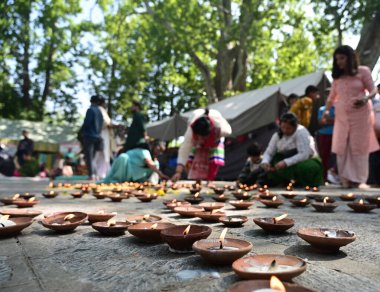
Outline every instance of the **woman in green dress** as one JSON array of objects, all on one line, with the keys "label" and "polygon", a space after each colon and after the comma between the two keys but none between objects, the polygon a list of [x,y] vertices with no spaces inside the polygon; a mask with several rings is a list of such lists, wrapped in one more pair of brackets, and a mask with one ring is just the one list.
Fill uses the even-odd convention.
[{"label": "woman in green dress", "polygon": [[[169,178],[159,170],[159,165],[158,161],[155,156],[153,159],[150,152],[144,145],[140,145],[140,147],[132,149],[118,156],[116,160],[113,163],[110,171],[107,175],[103,180],[98,181],[98,183],[110,183],[133,182],[142,182],[149,181],[153,173],[157,173],[160,178],[165,179]],[[155,143],[152,147],[153,153],[158,153],[161,147],[161,143]]]},{"label": "woman in green dress", "polygon": [[293,180],[299,186],[320,186],[323,182],[323,167],[315,149],[315,145],[314,140],[306,128],[299,124],[296,116],[292,113],[284,113],[280,119],[280,128],[278,132],[273,135],[263,156],[261,167],[267,172],[266,183],[272,186],[282,185],[286,185]]}]

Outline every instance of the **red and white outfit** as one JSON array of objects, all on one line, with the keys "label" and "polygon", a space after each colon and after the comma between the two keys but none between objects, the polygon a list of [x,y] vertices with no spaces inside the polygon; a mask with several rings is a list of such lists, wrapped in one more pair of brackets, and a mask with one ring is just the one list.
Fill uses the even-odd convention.
[{"label": "red and white outfit", "polygon": [[205,114],[205,109],[198,109],[193,112],[193,116],[189,120],[189,125],[184,137],[184,141],[179,150],[177,161],[177,163],[188,167],[188,178],[193,179],[214,180],[216,176],[219,166],[224,165],[224,151],[223,147],[224,141],[224,137],[230,135],[232,131],[229,124],[218,111],[210,109],[208,116],[212,125],[211,133],[208,136],[204,137],[194,134],[191,127],[192,123]]}]

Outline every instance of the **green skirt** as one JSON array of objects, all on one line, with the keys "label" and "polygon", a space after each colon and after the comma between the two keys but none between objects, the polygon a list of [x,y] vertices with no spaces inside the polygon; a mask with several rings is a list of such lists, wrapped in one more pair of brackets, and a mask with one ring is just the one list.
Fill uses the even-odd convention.
[{"label": "green skirt", "polygon": [[[276,171],[268,173],[268,181],[267,183],[271,186],[283,186],[288,185],[291,180],[295,180],[295,185],[304,187],[305,186],[310,186],[310,187],[322,185],[324,183],[323,174],[323,167],[321,161],[318,157],[316,157],[298,163],[294,165]],[[271,164],[273,165],[284,159],[278,154],[272,159]]]}]

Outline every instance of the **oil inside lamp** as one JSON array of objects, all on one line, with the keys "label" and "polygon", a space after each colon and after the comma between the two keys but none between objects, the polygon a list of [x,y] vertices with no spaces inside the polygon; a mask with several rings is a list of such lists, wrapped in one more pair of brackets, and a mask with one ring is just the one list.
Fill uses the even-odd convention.
[{"label": "oil inside lamp", "polygon": [[277,217],[273,218],[274,224],[278,223],[280,221],[288,216],[288,214],[284,214],[282,215],[281,215]]},{"label": "oil inside lamp", "polygon": [[215,209],[211,211],[211,214],[217,213],[222,211],[219,209]]},{"label": "oil inside lamp", "polygon": [[190,230],[191,225],[187,225],[189,226],[183,231],[183,234],[184,236],[188,235],[188,234]]},{"label": "oil inside lamp", "polygon": [[101,214],[105,214],[105,211],[104,210],[100,210],[96,213]]}]

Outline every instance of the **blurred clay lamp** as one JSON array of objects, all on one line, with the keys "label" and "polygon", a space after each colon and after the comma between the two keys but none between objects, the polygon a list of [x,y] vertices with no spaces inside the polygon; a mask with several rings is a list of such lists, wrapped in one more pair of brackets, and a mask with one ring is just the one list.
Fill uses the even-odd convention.
[{"label": "blurred clay lamp", "polygon": [[361,200],[358,202],[348,203],[347,205],[356,212],[363,213],[367,213],[376,208],[377,208],[377,205],[375,204],[364,203],[363,199],[359,199]]},{"label": "blurred clay lamp", "polygon": [[238,210],[245,210],[252,206],[255,203],[251,201],[240,200],[236,201],[236,200],[234,201],[229,201],[229,205],[230,204]]},{"label": "blurred clay lamp", "polygon": [[311,187],[310,186],[306,186],[305,189],[306,191],[310,191],[311,189]]},{"label": "blurred clay lamp", "polygon": [[284,214],[282,215],[277,217],[271,218],[257,218],[253,219],[256,225],[257,225],[267,232],[284,232],[294,226],[294,220],[290,218],[287,218],[289,214]]},{"label": "blurred clay lamp", "polygon": [[288,199],[292,199],[298,195],[296,194],[292,191],[288,192],[290,193],[283,193],[282,196]]},{"label": "blurred clay lamp", "polygon": [[259,197],[262,199],[269,200],[271,200],[275,195],[269,192],[269,190],[265,190],[264,192],[260,193]]},{"label": "blurred clay lamp", "polygon": [[277,208],[281,205],[284,204],[284,201],[278,199],[277,196],[275,196],[270,200],[261,199],[260,202],[264,204],[267,208]]},{"label": "blurred clay lamp", "polygon": [[193,250],[201,256],[205,260],[213,264],[229,265],[237,259],[241,257],[250,252],[252,248],[252,244],[250,242],[243,240],[231,238],[224,238],[229,228],[224,228],[218,240],[212,239],[204,239],[197,241],[193,244]]},{"label": "blurred clay lamp", "polygon": [[268,188],[267,184],[266,186],[265,184],[264,186],[259,188],[258,191],[261,193],[265,193]]},{"label": "blurred clay lamp", "polygon": [[54,198],[59,195],[58,194],[58,193],[53,191],[49,191],[48,193],[43,193],[42,195],[46,198]]},{"label": "blurred clay lamp", "polygon": [[191,196],[186,196],[184,200],[192,204],[198,204],[204,200],[204,198],[199,194],[201,193],[197,192],[195,193]]},{"label": "blurred clay lamp", "polygon": [[225,226],[230,227],[241,227],[244,223],[248,221],[248,219],[246,216],[242,216],[236,215],[234,216],[224,216],[219,218],[219,222],[223,223]]},{"label": "blurred clay lamp", "polygon": [[130,224],[125,222],[118,222],[114,219],[112,218],[105,222],[101,222],[103,221],[93,223],[92,226],[93,228],[102,234],[108,236],[119,236],[125,234],[125,232]]},{"label": "blurred clay lamp", "polygon": [[225,213],[222,211],[218,209],[216,209],[209,211],[197,212],[196,211],[195,216],[202,219],[203,221],[208,222],[219,222],[219,218],[225,216]]},{"label": "blurred clay lamp", "polygon": [[312,190],[314,192],[319,192],[319,188],[317,187],[313,187]]},{"label": "blurred clay lamp", "polygon": [[8,220],[10,216],[8,215],[4,215],[0,217],[0,228],[2,228],[16,225],[13,221],[9,220]]},{"label": "blurred clay lamp", "polygon": [[303,198],[301,199],[291,199],[289,200],[294,206],[299,207],[306,207],[309,203],[310,205],[310,200],[306,199],[308,198]]},{"label": "blurred clay lamp", "polygon": [[339,197],[344,201],[353,201],[357,198],[356,197],[353,193],[349,193],[347,194],[343,194]]},{"label": "blurred clay lamp", "polygon": [[220,194],[222,195],[217,195],[212,197],[212,199],[218,202],[225,202],[227,199],[224,194]]},{"label": "blurred clay lamp", "polygon": [[334,210],[338,205],[334,203],[328,203],[329,197],[324,197],[323,202],[316,202],[311,204],[316,210],[318,212],[333,212]]}]

